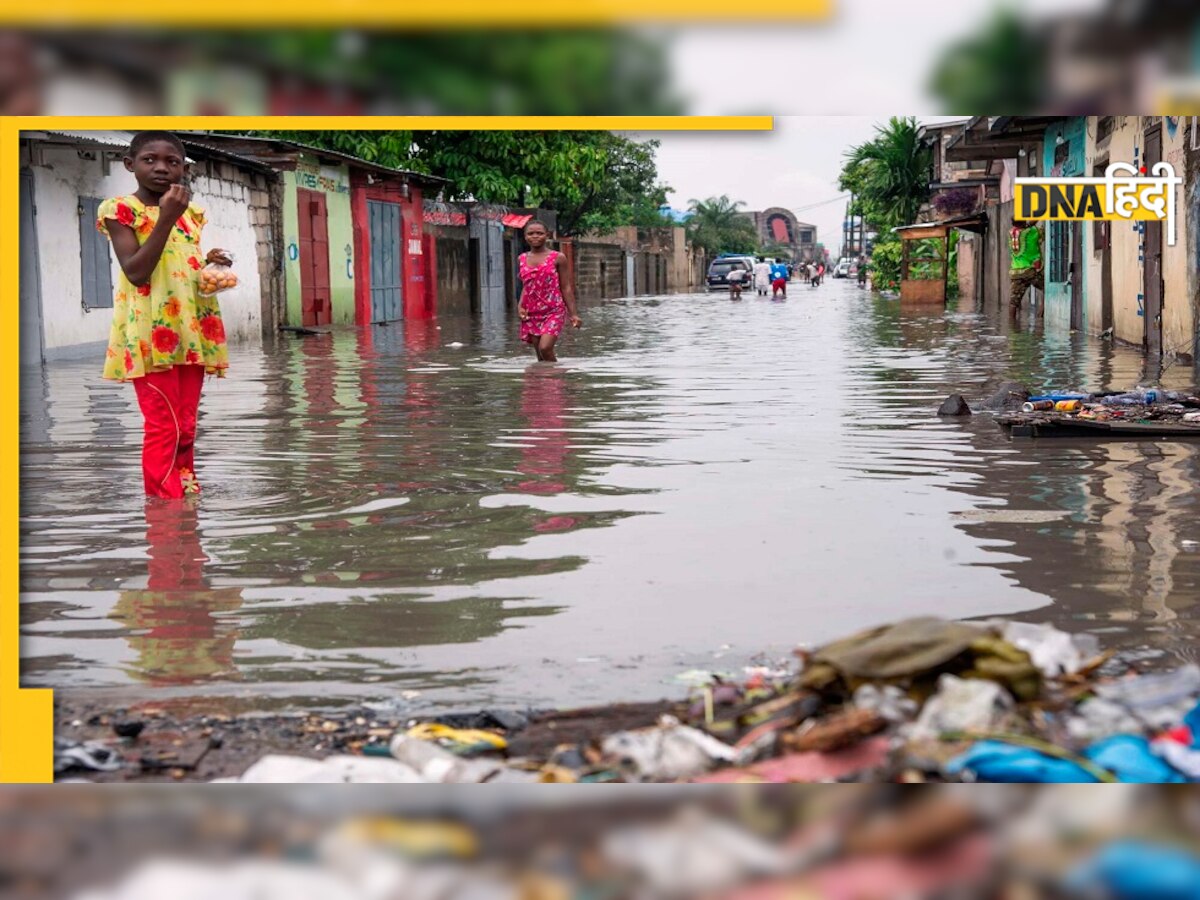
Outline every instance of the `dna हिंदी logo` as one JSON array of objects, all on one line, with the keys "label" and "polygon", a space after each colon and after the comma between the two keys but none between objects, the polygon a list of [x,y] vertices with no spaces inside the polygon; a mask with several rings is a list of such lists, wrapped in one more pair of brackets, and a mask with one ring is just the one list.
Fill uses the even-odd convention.
[{"label": "dna \u0939\u093f\u0902\u0926\u0940 logo", "polygon": [[1167,220],[1167,244],[1174,245],[1176,240],[1175,217],[1175,188],[1183,182],[1169,162],[1154,163],[1148,176],[1144,166],[1140,170],[1131,163],[1116,162],[1109,165],[1102,177],[1021,177],[1014,180],[1014,220]]}]

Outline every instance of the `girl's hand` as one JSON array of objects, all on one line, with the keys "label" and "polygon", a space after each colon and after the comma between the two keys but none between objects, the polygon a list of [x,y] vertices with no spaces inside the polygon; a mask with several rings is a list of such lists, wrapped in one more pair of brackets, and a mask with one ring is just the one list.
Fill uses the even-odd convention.
[{"label": "girl's hand", "polygon": [[233,263],[228,251],[222,249],[214,248],[207,253],[206,262],[210,264],[229,266]]},{"label": "girl's hand", "polygon": [[523,304],[519,304],[517,309],[518,313],[519,319],[523,321],[528,318],[528,313],[526,309]]},{"label": "girl's hand", "polygon": [[582,326],[582,319],[577,315],[570,315],[571,326],[577,329]]},{"label": "girl's hand", "polygon": [[187,210],[190,202],[191,192],[181,184],[172,184],[160,200],[160,211],[161,217],[173,225]]}]

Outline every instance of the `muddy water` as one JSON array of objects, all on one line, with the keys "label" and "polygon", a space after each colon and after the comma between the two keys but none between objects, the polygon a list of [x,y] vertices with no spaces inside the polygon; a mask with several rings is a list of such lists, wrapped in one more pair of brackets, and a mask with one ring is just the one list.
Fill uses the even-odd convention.
[{"label": "muddy water", "polygon": [[[587,328],[564,341],[560,365],[534,365],[513,337],[515,328],[452,319],[303,338],[236,351],[231,378],[206,386],[197,459],[205,493],[196,508],[144,503],[140,495],[139,420],[131,390],[99,381],[97,362],[54,364],[22,385],[22,585],[24,682],[128,699],[218,696],[243,707],[376,701],[401,707],[577,704],[679,693],[678,673],[694,668],[727,671],[902,615],[1017,616],[1100,633],[1105,644],[1172,662],[1192,655],[1200,574],[1200,516],[1194,497],[1200,443],[1010,442],[988,416],[939,421],[933,411],[952,390],[976,401],[1007,379],[1042,387],[1126,388],[1148,378],[1141,354],[1079,336],[1045,334],[961,309],[921,314],[834,280],[816,290],[796,285],[787,303],[700,295],[613,301],[586,308]],[[1191,387],[1192,369],[1174,365],[1161,378],[1168,387]]]}]

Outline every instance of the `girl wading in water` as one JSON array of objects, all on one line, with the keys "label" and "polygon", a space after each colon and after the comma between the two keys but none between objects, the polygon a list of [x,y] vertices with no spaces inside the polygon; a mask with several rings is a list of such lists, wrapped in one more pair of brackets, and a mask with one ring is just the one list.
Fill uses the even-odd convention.
[{"label": "girl wading in water", "polygon": [[518,308],[521,340],[534,346],[539,361],[556,362],[555,345],[568,314],[573,328],[581,328],[582,322],[578,314],[568,276],[565,255],[546,247],[548,232],[546,226],[536,220],[531,220],[525,227],[524,236],[530,250],[519,257],[519,272],[522,283],[522,293]]},{"label": "girl wading in water", "polygon": [[198,273],[207,261],[226,262],[225,251],[213,250],[204,258],[199,244],[206,219],[204,210],[193,202],[185,182],[186,156],[180,138],[168,132],[141,132],[134,137],[123,163],[138,185],[132,193],[103,201],[98,210],[97,228],[109,237],[122,271],[114,293],[113,318],[103,377],[133,384],[144,421],[142,464],[146,495],[176,500],[200,491],[193,467],[197,414],[205,374],[223,377],[228,364],[226,339],[217,298],[200,295]]}]

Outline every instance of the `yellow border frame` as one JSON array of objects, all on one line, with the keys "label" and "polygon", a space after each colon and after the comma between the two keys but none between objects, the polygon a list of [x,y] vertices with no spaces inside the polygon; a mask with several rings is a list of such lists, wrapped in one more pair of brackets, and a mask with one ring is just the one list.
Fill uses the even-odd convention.
[{"label": "yellow border frame", "polygon": [[[770,131],[774,124],[771,116],[709,117],[446,117],[258,117],[12,117],[0,119],[0,267],[8,309],[19,309],[19,138],[22,131],[54,130],[138,130],[160,128],[183,130],[298,130],[609,130],[627,132],[727,131]],[[52,781],[53,693],[48,689],[20,689],[19,676],[19,359],[10,360],[9,377],[0,381],[1,412],[10,437],[0,448],[0,735],[0,782],[48,783]],[[14,316],[13,335],[20,333]]]},{"label": "yellow border frame", "polygon": [[111,26],[115,24],[197,27],[199,17],[204,28],[223,26],[275,28],[291,26],[427,27],[518,26],[535,27],[616,25],[635,22],[673,22],[819,21],[831,18],[835,0],[762,0],[747,6],[715,0],[586,0],[542,6],[533,4],[500,4],[483,0],[457,0],[453,3],[420,3],[415,0],[339,0],[336,4],[317,0],[294,0],[282,11],[278,5],[262,2],[248,4],[243,0],[207,0],[200,11],[188,4],[163,5],[128,13],[100,0],[62,0],[51,7],[12,3],[0,15],[1,23],[34,27]]}]

